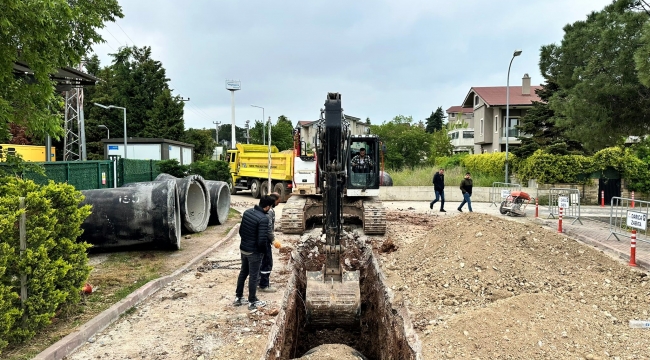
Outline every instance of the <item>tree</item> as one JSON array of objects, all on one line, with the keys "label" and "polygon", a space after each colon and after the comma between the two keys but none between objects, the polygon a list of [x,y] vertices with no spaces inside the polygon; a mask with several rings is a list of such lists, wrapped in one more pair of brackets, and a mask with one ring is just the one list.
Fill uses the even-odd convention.
[{"label": "tree", "polygon": [[[220,125],[219,130],[219,142],[227,141],[229,144],[231,141],[232,125],[229,123]],[[246,144],[246,128],[237,126],[235,128],[236,142]],[[211,135],[214,140],[215,138],[216,129],[211,129]],[[252,138],[250,143],[253,143]]]},{"label": "tree", "polygon": [[447,133],[447,129],[444,128],[434,132],[431,136],[431,153],[430,155],[432,159],[436,157],[451,156],[453,153],[454,146],[452,145],[449,137]]},{"label": "tree", "polygon": [[212,157],[216,144],[215,140],[210,129],[195,129],[191,128],[186,130],[184,136],[183,141],[194,145],[194,151],[195,157],[197,161],[210,159]]},{"label": "tree", "polygon": [[379,136],[386,146],[387,150],[384,158],[387,167],[393,169],[400,169],[404,167],[414,167],[423,163],[431,154],[431,135],[421,128],[413,124],[413,119],[409,116],[398,115],[392,120],[381,125],[371,125],[371,132]]},{"label": "tree", "polygon": [[272,145],[275,145],[280,151],[292,149],[293,147],[293,126],[290,120],[286,116],[280,115],[275,125],[272,125],[271,140]]},{"label": "tree", "polygon": [[170,89],[166,89],[154,100],[153,109],[149,111],[149,117],[145,122],[145,126],[143,130],[144,137],[158,138],[162,138],[179,141],[183,136],[185,131],[184,126],[183,113],[184,103],[180,100],[178,96],[172,97]]},{"label": "tree", "polygon": [[443,126],[443,122],[445,117],[443,112],[442,107],[438,107],[435,112],[431,112],[433,113],[426,119],[426,132],[431,133],[441,130]]},{"label": "tree", "polygon": [[541,72],[547,81],[557,84],[559,89],[549,100],[549,107],[561,116],[556,117],[556,124],[565,127],[567,136],[581,142],[589,150],[595,150],[620,143],[626,137],[632,135],[647,135],[650,129],[650,89],[641,83],[636,71],[634,58],[637,50],[642,49],[642,31],[648,20],[647,14],[636,10],[636,0],[617,0],[599,12],[591,12],[585,21],[579,21],[564,27],[565,33],[561,45],[552,44],[541,47],[540,66]]},{"label": "tree", "polygon": [[371,125],[371,122],[369,117],[367,117],[365,121],[366,125],[369,125],[367,126]]},{"label": "tree", "polygon": [[525,116],[521,118],[520,123],[517,127],[521,131],[521,135],[517,138],[521,141],[521,146],[515,147],[511,150],[517,157],[526,158],[530,156],[538,149],[543,149],[549,153],[561,155],[574,154],[582,154],[583,150],[582,145],[578,142],[567,138],[564,135],[567,129],[560,125],[556,125],[556,121],[559,116],[549,107],[548,101],[559,89],[556,83],[548,82],[543,85],[541,89],[536,90],[536,94],[540,97],[541,102],[533,101],[533,107],[529,109]]},{"label": "tree", "polygon": [[[47,133],[58,139],[63,133],[61,115],[61,100],[57,95],[50,77],[58,68],[77,65],[92,45],[104,41],[96,29],[104,27],[104,23],[124,16],[117,0],[79,0],[75,1],[61,0],[35,1],[3,0],[0,15],[0,84],[0,140],[6,140],[8,136],[8,124],[13,123],[24,126],[29,134],[43,138]],[[14,75],[13,66],[15,61],[25,61],[33,72],[33,75]]]}]

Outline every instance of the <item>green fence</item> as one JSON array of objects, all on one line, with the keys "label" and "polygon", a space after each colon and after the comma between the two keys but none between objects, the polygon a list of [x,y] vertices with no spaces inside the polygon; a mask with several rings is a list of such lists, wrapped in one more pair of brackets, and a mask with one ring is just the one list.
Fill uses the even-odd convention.
[{"label": "green fence", "polygon": [[118,166],[118,186],[121,186],[126,183],[140,182],[153,181],[160,173],[157,160],[144,160],[124,159],[120,159]]},{"label": "green fence", "polygon": [[85,161],[49,162],[35,163],[42,165],[45,170],[45,176],[32,172],[28,172],[24,174],[25,178],[30,179],[39,184],[46,184],[50,180],[62,183],[66,182],[72,185],[78,190],[83,190],[107,188],[113,187],[113,180],[114,174],[112,161],[106,160],[104,161]]}]

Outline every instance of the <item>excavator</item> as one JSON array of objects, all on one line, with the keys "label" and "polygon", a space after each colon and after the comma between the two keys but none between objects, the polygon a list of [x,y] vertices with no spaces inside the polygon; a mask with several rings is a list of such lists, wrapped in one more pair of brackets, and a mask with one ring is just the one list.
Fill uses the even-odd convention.
[{"label": "excavator", "polygon": [[[341,238],[346,212],[349,218],[361,218],[365,233],[384,234],[386,227],[385,210],[380,202],[373,198],[378,195],[380,170],[378,166],[379,140],[376,136],[368,135],[352,136],[341,106],[341,94],[329,92],[318,125],[316,147],[311,153],[300,139],[296,139],[294,171],[295,171],[293,193],[283,210],[282,228],[283,232],[291,231],[302,232],[304,228],[304,216],[314,216],[319,212],[323,220],[325,263],[321,271],[308,271],[306,275],[307,281],[306,296],[307,322],[313,326],[353,326],[359,322],[361,305],[360,294],[359,271],[345,271],[341,263],[343,251]],[[363,160],[356,159],[357,152],[364,153]],[[287,229],[287,224],[294,222],[295,227]]]},{"label": "excavator", "polygon": [[[370,235],[376,234],[381,235],[386,232],[386,213],[382,203],[378,200],[380,183],[384,175],[380,168],[381,159],[385,151],[385,147],[376,135],[351,135],[350,124],[346,119],[341,106],[341,95],[337,93],[328,93],[325,108],[321,110],[321,116],[315,125],[316,133],[312,139],[302,139],[300,128],[294,130],[294,153],[292,194],[284,206],[281,222],[282,232],[286,234],[302,234],[308,226],[316,220],[324,220],[328,215],[326,211],[326,196],[330,185],[327,178],[327,161],[336,161],[340,172],[336,190],[341,198],[341,222],[362,222],[364,233]],[[363,163],[353,161],[365,152]],[[332,132],[337,132],[336,143],[331,137]]]}]

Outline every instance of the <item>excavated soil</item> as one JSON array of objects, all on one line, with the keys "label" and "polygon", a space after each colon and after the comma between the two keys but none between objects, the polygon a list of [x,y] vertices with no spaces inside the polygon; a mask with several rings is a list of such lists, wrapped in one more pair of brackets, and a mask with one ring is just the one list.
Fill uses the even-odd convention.
[{"label": "excavated soil", "polygon": [[387,282],[396,293],[395,303],[403,303],[411,312],[411,319],[422,343],[422,354],[425,359],[457,358],[462,359],[641,359],[650,357],[650,333],[644,329],[630,329],[628,321],[632,319],[648,319],[650,308],[650,280],[646,273],[629,267],[597,250],[532,224],[518,223],[490,215],[464,213],[457,216],[433,216],[405,210],[388,212],[389,225],[385,240],[392,243],[388,248],[395,251],[381,252],[382,244],[373,245],[380,254],[381,267],[387,276]]}]

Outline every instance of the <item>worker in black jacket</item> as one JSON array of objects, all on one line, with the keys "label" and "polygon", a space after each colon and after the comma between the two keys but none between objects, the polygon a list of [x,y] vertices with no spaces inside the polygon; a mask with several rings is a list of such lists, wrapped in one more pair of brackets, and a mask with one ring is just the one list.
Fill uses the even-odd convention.
[{"label": "worker in black jacket", "polygon": [[462,208],[467,202],[469,212],[472,212],[471,199],[473,184],[471,177],[471,173],[467,172],[464,179],[461,181],[460,188],[463,196],[463,200],[457,210],[462,213]]},{"label": "worker in black jacket", "polygon": [[280,203],[280,195],[276,192],[267,195],[274,199],[274,203],[266,214],[269,219],[269,224],[268,241],[266,246],[266,250],[263,257],[261,266],[259,286],[260,291],[269,293],[272,292],[276,292],[276,289],[270,285],[270,276],[273,266],[272,245],[275,241],[274,229],[275,221],[275,212],[274,208]]},{"label": "worker in black jacket", "polygon": [[440,212],[446,212],[444,209],[445,198],[444,197],[444,169],[441,168],[439,171],[434,174],[432,182],[434,186],[435,198],[430,204],[430,209],[433,209],[433,205],[440,200],[441,202],[440,208]]},{"label": "worker in black jacket", "polygon": [[250,276],[248,286],[249,293],[248,300],[250,310],[265,306],[266,302],[259,300],[256,296],[257,287],[259,283],[260,269],[262,261],[268,242],[269,220],[266,214],[274,203],[274,199],[268,196],[264,196],[254,208],[246,210],[242,217],[239,232],[241,239],[240,247],[241,257],[241,267],[237,282],[236,295],[234,306],[240,306],[247,302],[243,300],[244,285],[246,278]]}]

